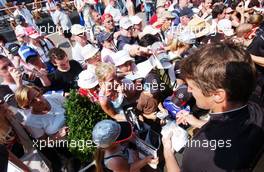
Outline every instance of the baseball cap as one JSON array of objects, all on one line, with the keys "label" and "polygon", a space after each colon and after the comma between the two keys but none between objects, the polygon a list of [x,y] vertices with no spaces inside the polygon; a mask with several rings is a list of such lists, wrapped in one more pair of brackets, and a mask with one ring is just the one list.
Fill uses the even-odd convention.
[{"label": "baseball cap", "polygon": [[191,99],[192,95],[192,94],[187,91],[188,89],[187,85],[183,84],[184,85],[181,85],[177,88],[172,97],[172,101],[175,105],[179,107],[182,107],[188,104],[186,103]]},{"label": "baseball cap", "polygon": [[118,122],[111,120],[102,120],[95,125],[92,132],[93,142],[98,146],[102,148],[106,148],[110,146],[111,144],[116,143],[121,143],[128,140],[132,135],[132,127],[130,123],[128,122]]},{"label": "baseball cap", "polygon": [[112,58],[116,67],[121,65],[127,62],[128,61],[130,61],[135,60],[129,55],[128,51],[124,50],[119,50],[121,51],[116,52],[114,56]]},{"label": "baseball cap", "polygon": [[24,17],[20,15],[16,15],[15,17],[15,21],[17,25],[21,25],[24,21],[25,23],[25,21]]},{"label": "baseball cap", "polygon": [[176,18],[175,14],[174,16],[172,12],[168,11],[164,11],[160,14],[161,15],[157,17],[160,18],[167,18],[172,19]]},{"label": "baseball cap", "polygon": [[99,53],[99,49],[90,44],[87,44],[84,48],[83,46],[81,53],[84,58],[84,60],[85,60],[92,58],[98,51]]},{"label": "baseball cap", "polygon": [[25,28],[26,35],[27,35],[31,38],[35,39],[41,36],[41,35],[42,34],[38,33],[39,32],[32,27],[30,26]]},{"label": "baseball cap", "polygon": [[162,89],[162,85],[163,85],[161,80],[158,74],[154,73],[155,72],[150,72],[146,77],[144,81],[144,90],[150,92],[152,94],[159,93],[163,91]]},{"label": "baseball cap", "polygon": [[160,32],[160,30],[155,28],[151,25],[146,25],[143,30],[139,35],[140,39],[141,38],[146,35],[148,34],[155,35]]},{"label": "baseball cap", "polygon": [[130,17],[124,16],[126,17],[122,17],[119,22],[119,26],[124,29],[128,29],[129,27],[133,26],[133,25],[130,19],[128,18]]},{"label": "baseball cap", "polygon": [[191,18],[194,14],[193,10],[191,8],[185,7],[181,10],[180,9],[179,17],[188,16],[186,17]]},{"label": "baseball cap", "polygon": [[217,25],[218,30],[223,32],[226,36],[230,36],[234,35],[234,30],[232,28],[232,22],[230,20],[226,19],[223,19],[219,21]]},{"label": "baseball cap", "polygon": [[81,34],[85,32],[85,27],[79,24],[76,24],[72,25],[71,29],[71,33],[76,36],[77,35]]},{"label": "baseball cap", "polygon": [[14,56],[17,56],[18,54],[18,53],[20,46],[19,44],[13,43],[14,44],[10,44],[8,47],[8,51]]},{"label": "baseball cap", "polygon": [[77,82],[79,87],[85,89],[89,89],[93,88],[99,84],[97,83],[99,83],[95,74],[95,73],[90,70],[87,70],[89,69],[83,71],[79,74],[78,79],[78,81]]},{"label": "baseball cap", "polygon": [[20,47],[19,50],[19,54],[20,54],[22,59],[27,63],[28,63],[29,59],[35,57],[39,56],[38,52],[31,48],[31,47],[24,45]]},{"label": "baseball cap", "polygon": [[143,21],[142,20],[139,16],[135,15],[128,18],[131,20],[131,21],[133,25],[139,24]]},{"label": "baseball cap", "polygon": [[114,35],[112,34],[114,33],[110,33],[103,31],[99,33],[98,33],[97,37],[96,37],[99,43],[102,44],[103,44],[103,42],[107,40]]},{"label": "baseball cap", "polygon": [[111,14],[107,13],[106,13],[102,15],[101,18],[101,19],[103,23],[105,19],[108,18],[112,18],[113,20],[113,16]]}]

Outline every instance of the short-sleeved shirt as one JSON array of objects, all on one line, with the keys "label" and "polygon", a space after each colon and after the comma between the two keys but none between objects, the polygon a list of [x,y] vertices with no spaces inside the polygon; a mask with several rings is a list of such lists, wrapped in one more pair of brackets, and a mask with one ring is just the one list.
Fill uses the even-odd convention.
[{"label": "short-sleeved shirt", "polygon": [[59,131],[59,129],[63,127],[65,120],[65,110],[63,107],[64,99],[62,95],[56,94],[57,95],[52,94],[52,96],[47,96],[45,97],[48,102],[49,102],[51,106],[51,110],[46,114],[33,114],[31,113],[31,109],[27,110],[19,110],[19,112],[23,115],[24,119],[23,123],[34,138],[38,138],[45,134],[50,135],[54,134]]},{"label": "short-sleeved shirt", "polygon": [[62,90],[65,92],[69,92],[70,89],[74,89],[78,88],[77,83],[78,76],[81,71],[83,70],[81,65],[76,61],[75,60],[71,60],[69,61],[70,65],[70,70],[66,72],[62,72],[57,69],[51,74],[49,76],[50,82],[51,80],[51,89],[54,90]]}]

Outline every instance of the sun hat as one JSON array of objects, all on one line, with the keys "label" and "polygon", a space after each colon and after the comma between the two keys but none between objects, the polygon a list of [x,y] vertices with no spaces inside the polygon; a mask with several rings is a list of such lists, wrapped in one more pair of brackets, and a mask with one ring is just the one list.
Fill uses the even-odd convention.
[{"label": "sun hat", "polygon": [[122,65],[128,61],[133,61],[134,59],[130,56],[128,51],[124,50],[119,50],[121,51],[116,52],[114,56],[112,58],[115,65],[117,67],[121,65]]},{"label": "sun hat", "polygon": [[122,17],[119,22],[119,24],[120,28],[127,29],[132,26],[133,26],[133,25],[130,19],[128,18],[130,17],[124,16],[126,17]]},{"label": "sun hat", "polygon": [[85,27],[79,24],[75,24],[71,26],[71,31],[72,35],[75,35],[76,36],[85,32]]},{"label": "sun hat", "polygon": [[230,36],[234,35],[234,30],[232,28],[232,22],[230,20],[226,19],[223,19],[219,21],[217,25],[218,31],[223,32],[226,36]]},{"label": "sun hat", "polygon": [[142,20],[139,16],[135,15],[130,17],[129,18],[134,26],[135,25],[136,25],[141,23],[142,21]]},{"label": "sun hat", "polygon": [[118,122],[111,120],[103,120],[99,122],[94,126],[92,133],[93,142],[98,146],[102,148],[106,148],[110,146],[111,144],[116,143],[121,143],[128,140],[132,135],[132,127],[130,123],[128,122]]},{"label": "sun hat", "polygon": [[95,74],[95,73],[90,70],[87,70],[89,69],[83,71],[79,74],[78,79],[78,81],[77,82],[79,87],[85,89],[89,89],[93,88],[99,84],[97,83],[99,83]]},{"label": "sun hat", "polygon": [[187,26],[187,29],[195,34],[195,37],[198,38],[206,35],[210,33],[210,24],[203,19],[199,17],[195,17],[191,20],[190,21]]},{"label": "sun hat", "polygon": [[86,46],[82,48],[81,53],[81,54],[84,58],[84,60],[86,60],[92,58],[95,54],[99,52],[99,49],[90,44],[87,44]]},{"label": "sun hat", "polygon": [[143,38],[142,37],[148,34],[155,35],[159,33],[160,31],[160,30],[155,28],[151,25],[146,25],[141,33],[139,33],[139,38]]}]

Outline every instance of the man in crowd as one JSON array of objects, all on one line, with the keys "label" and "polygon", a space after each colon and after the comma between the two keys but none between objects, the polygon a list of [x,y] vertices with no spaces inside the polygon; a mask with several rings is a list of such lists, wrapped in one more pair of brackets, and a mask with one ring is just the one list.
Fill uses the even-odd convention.
[{"label": "man in crowd", "polygon": [[[185,111],[180,111],[178,114],[177,123],[189,124],[192,126],[200,129],[187,144],[183,157],[181,171],[186,171],[190,172],[201,171],[246,171],[252,168],[257,159],[259,154],[263,148],[264,138],[263,124],[264,120],[263,116],[264,112],[260,106],[254,103],[247,103],[255,85],[255,67],[249,54],[241,48],[229,43],[218,43],[216,44],[208,45],[200,49],[193,55],[183,60],[181,66],[181,72],[188,85],[188,91],[193,95],[196,100],[196,105],[200,108],[209,110],[210,119],[207,121],[203,120],[199,120]],[[180,171],[180,169],[172,151],[170,138],[172,134],[169,134],[163,138],[165,160],[168,172]],[[194,145],[193,142],[200,143]],[[207,146],[203,143],[207,141]]]}]

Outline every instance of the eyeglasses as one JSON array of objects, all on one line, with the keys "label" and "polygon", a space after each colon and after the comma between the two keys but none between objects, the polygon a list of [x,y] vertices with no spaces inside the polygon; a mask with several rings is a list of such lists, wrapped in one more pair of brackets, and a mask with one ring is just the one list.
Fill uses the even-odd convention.
[{"label": "eyeglasses", "polygon": [[104,21],[109,24],[111,23],[114,23],[114,21],[112,20],[107,20],[109,21]]}]

